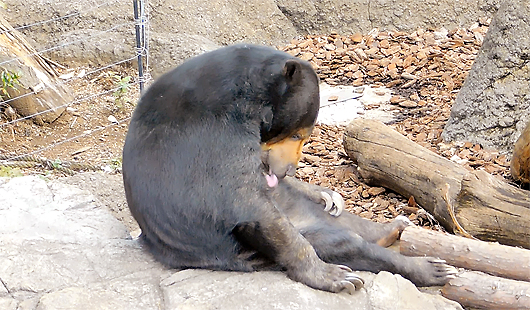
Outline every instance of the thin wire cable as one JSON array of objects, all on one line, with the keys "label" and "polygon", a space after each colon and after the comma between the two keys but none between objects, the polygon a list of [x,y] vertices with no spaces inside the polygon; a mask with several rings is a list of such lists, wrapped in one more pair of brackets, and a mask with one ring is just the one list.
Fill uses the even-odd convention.
[{"label": "thin wire cable", "polygon": [[[119,61],[115,63],[104,66],[86,73],[81,77],[77,76],[56,84],[53,85],[55,86],[60,86],[65,85],[65,84],[90,75],[111,67],[136,59],[136,56],[131,57],[131,58]],[[29,93],[8,99],[1,102],[0,103],[0,107],[7,104],[12,101],[26,97],[26,96],[35,95],[38,93],[33,92],[29,92]],[[39,92],[45,89],[49,88],[49,86],[44,86],[44,88],[40,89]]]},{"label": "thin wire cable", "polygon": [[325,108],[331,106],[337,105],[338,104],[343,103],[350,100],[356,100],[362,97],[362,95],[360,94],[358,95],[344,99],[331,102],[321,105],[320,108]]},{"label": "thin wire cable", "polygon": [[89,38],[93,38],[98,37],[112,31],[124,26],[129,25],[134,25],[134,22],[127,22],[129,23],[125,23],[117,25],[94,35],[90,35],[83,38],[83,39],[67,42],[63,44],[46,49],[25,55],[1,62],[0,61],[0,66],[23,58],[26,57],[31,57],[37,55],[43,54],[53,50],[56,50],[64,47],[70,45],[85,41],[88,41]]},{"label": "thin wire cable", "polygon": [[131,117],[127,117],[118,121],[119,122],[109,124],[109,125],[94,129],[91,130],[82,134],[72,137],[66,139],[37,150],[25,154],[14,156],[5,160],[6,161],[12,161],[22,157],[36,154],[52,148],[64,143],[71,141],[75,139],[81,138],[92,134],[106,129],[113,126],[116,126],[124,122],[128,121]]},{"label": "thin wire cable", "polygon": [[[56,109],[57,109],[69,106],[73,104],[79,103],[84,101],[90,99],[118,90],[121,87],[117,87],[112,89],[102,92],[78,99],[75,100],[69,103],[59,106],[43,111],[30,115],[7,122],[0,124],[0,128],[2,128],[8,125],[27,119],[43,114],[47,113]],[[128,85],[134,85],[139,83],[135,82]]]},{"label": "thin wire cable", "polygon": [[[11,157],[6,161],[11,161],[23,157],[39,153],[75,139],[84,137],[120,124],[130,120],[131,116],[120,120],[116,123],[112,123],[106,126],[94,129],[79,135],[49,145],[43,148],[24,154]],[[0,64],[1,65],[14,61],[23,57],[30,57],[35,55],[44,53],[62,48],[66,46],[89,40],[100,36],[126,25],[131,25],[134,23],[125,23],[112,27],[97,34],[87,36],[79,40],[69,42],[56,46],[2,62]],[[37,113],[5,123],[0,124],[0,128],[26,119],[46,113],[55,109],[64,107],[87,100],[118,90],[121,87],[117,87],[110,90],[86,97],[78,99],[58,107]],[[16,31],[51,22],[78,16],[95,10],[102,7],[119,1],[108,1],[84,11],[75,13],[68,14],[63,16],[27,25],[14,28]],[[83,75],[84,77],[109,68],[135,59],[137,55],[132,57],[88,72]],[[148,38],[146,33],[143,37],[142,48],[139,52],[143,55],[148,56]],[[31,92],[2,102],[1,101],[0,106],[4,105],[14,100],[35,94]],[[55,85],[63,85],[74,80],[81,78],[77,76]],[[146,17],[142,23],[148,30],[148,20]],[[11,30],[0,32],[0,35],[11,31]],[[148,68],[148,61],[146,56],[146,69]],[[134,85],[140,82],[135,82],[128,85]],[[145,79],[150,81],[150,78]]]},{"label": "thin wire cable", "polygon": [[[103,6],[110,5],[111,3],[120,2],[116,0],[113,1],[109,1],[101,4],[99,4],[89,9],[75,13],[71,13],[66,15],[50,19],[38,22],[33,23],[28,25],[15,27],[14,30],[19,30],[24,29],[43,24],[73,17],[85,14],[86,13],[93,11]],[[1,34],[12,32],[12,30],[6,30],[8,31],[4,31],[0,32],[0,36]]]}]

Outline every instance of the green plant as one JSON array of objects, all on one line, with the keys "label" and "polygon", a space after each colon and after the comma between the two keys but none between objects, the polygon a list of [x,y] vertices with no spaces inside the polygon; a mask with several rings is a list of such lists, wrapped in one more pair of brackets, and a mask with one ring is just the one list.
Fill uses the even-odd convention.
[{"label": "green plant", "polygon": [[3,166],[1,167],[0,168],[0,177],[18,177],[23,176],[23,174],[20,168],[16,168],[7,166]]},{"label": "green plant", "polygon": [[51,166],[55,169],[59,169],[62,168],[62,161],[59,159],[57,159],[51,162]]},{"label": "green plant", "polygon": [[112,158],[104,160],[105,165],[101,167],[104,172],[111,173],[121,172],[122,170],[122,158]]},{"label": "green plant", "polygon": [[115,171],[121,171],[122,165],[122,158],[113,158],[115,159],[111,159],[109,164],[111,168]]},{"label": "green plant", "polygon": [[116,80],[115,84],[116,88],[115,92],[113,94],[115,98],[115,103],[119,106],[117,107],[121,107],[121,104],[124,100],[125,93],[126,95],[130,89],[130,85],[131,77],[129,76],[121,77],[121,76],[117,74],[113,74],[112,77]]},{"label": "green plant", "polygon": [[19,80],[21,76],[21,74],[20,73],[10,72],[6,70],[3,70],[0,74],[0,99],[6,98],[10,98],[10,94],[8,93],[8,89],[10,88],[14,90],[18,90],[17,86],[22,86],[22,85]]},{"label": "green plant", "polygon": [[42,172],[38,174],[37,173],[37,177],[38,177],[43,180],[46,181],[50,181],[49,177],[51,174],[51,172],[49,171],[45,171],[43,172]]}]

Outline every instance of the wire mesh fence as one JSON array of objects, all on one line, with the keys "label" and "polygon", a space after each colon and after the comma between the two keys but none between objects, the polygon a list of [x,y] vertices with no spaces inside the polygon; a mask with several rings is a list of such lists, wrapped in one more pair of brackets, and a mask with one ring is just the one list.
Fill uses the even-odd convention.
[{"label": "wire mesh fence", "polygon": [[[3,169],[9,172],[17,167],[26,169],[33,167],[40,173],[39,169],[60,171],[66,173],[83,170],[105,170],[112,171],[120,168],[121,152],[129,120],[144,83],[150,82],[149,65],[149,6],[147,0],[135,0],[127,3],[117,0],[96,0],[89,3],[78,0],[69,2],[72,7],[60,14],[42,7],[43,17],[25,20],[20,16],[10,23],[13,28],[8,30],[0,28],[0,39],[20,32],[31,43],[35,43],[35,49],[12,57],[0,58],[0,74],[3,67],[12,67],[27,58],[39,57],[56,72],[56,80],[53,86],[67,88],[72,98],[50,108],[37,111],[23,111],[16,109],[14,102],[26,100],[39,101],[37,97],[49,85],[21,93],[12,90],[8,95],[2,94],[2,85],[0,82],[0,177]],[[41,116],[59,110],[64,110],[57,119],[49,123],[38,124],[34,121]],[[127,6],[128,17],[108,18],[115,6]],[[121,52],[112,57],[102,56],[97,52],[106,45]],[[117,34],[125,34],[126,41],[108,40]],[[338,102],[332,102],[323,107],[333,106]],[[66,56],[72,56],[68,60],[62,61]],[[71,55],[77,53],[78,59]]]},{"label": "wire mesh fence", "polygon": [[[119,169],[122,146],[127,124],[130,118],[141,87],[149,80],[147,56],[148,50],[148,19],[147,4],[145,0],[136,0],[129,4],[131,17],[125,22],[118,21],[113,25],[99,23],[94,31],[77,32],[76,26],[85,18],[90,19],[94,16],[107,14],[106,9],[119,3],[117,0],[94,3],[64,15],[33,22],[17,20],[19,24],[10,29],[0,30],[0,36],[12,38],[16,32],[22,32],[32,43],[32,34],[39,35],[52,29],[66,33],[65,25],[71,25],[75,35],[63,38],[51,46],[37,47],[31,52],[22,51],[11,57],[1,59],[0,68],[12,68],[29,58],[40,57],[56,72],[55,83],[42,86],[38,89],[23,92],[19,90],[25,85],[17,84],[17,71],[2,69],[7,78],[0,83],[0,91],[10,88],[9,92],[1,93],[0,110],[0,168],[9,171],[18,167],[60,171],[69,174],[80,170]],[[136,42],[136,46],[131,46],[130,53],[121,54],[121,58],[115,58],[103,63],[100,58],[94,62],[65,64],[52,58],[56,52],[75,46],[87,50],[96,50],[100,42],[113,35],[117,30],[132,34],[131,42]],[[37,95],[48,87],[60,87],[67,88],[72,99],[48,109],[30,112],[14,109],[15,103],[25,100],[38,100]],[[64,110],[53,123],[37,124],[32,120],[39,116],[59,110]],[[138,77],[138,68],[142,74]]]}]

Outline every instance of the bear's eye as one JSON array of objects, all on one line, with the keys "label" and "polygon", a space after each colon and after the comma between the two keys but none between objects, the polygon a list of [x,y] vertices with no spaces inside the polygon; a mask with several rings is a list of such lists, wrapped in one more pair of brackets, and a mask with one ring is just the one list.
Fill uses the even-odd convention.
[{"label": "bear's eye", "polygon": [[298,133],[294,134],[291,138],[293,140],[302,140],[302,136],[299,134]]}]

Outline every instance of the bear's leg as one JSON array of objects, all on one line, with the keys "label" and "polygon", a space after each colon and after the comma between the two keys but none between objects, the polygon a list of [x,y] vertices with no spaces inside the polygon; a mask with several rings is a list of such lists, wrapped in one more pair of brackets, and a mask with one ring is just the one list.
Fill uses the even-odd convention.
[{"label": "bear's leg", "polygon": [[[277,206],[288,217],[290,221],[311,244],[321,259],[327,262],[337,264],[343,264],[355,270],[363,270],[377,272],[384,270],[400,274],[421,286],[436,285],[444,285],[457,271],[441,260],[429,257],[407,257],[383,247],[395,241],[401,232],[409,223],[406,218],[400,217],[390,223],[384,224],[373,222],[347,212],[337,217],[331,215],[323,211],[321,203],[315,203],[310,196],[305,194],[308,187],[292,182],[280,182],[273,196]],[[318,191],[319,187],[312,185],[310,189]]]},{"label": "bear's leg", "polygon": [[[412,224],[405,216],[399,216],[390,223],[377,223],[360,217],[347,212],[341,213],[344,206],[343,198],[337,193],[329,189],[320,186],[307,183],[291,177],[287,177],[282,180],[274,194],[280,208],[286,213],[288,217],[297,216],[309,212],[319,216],[323,216],[331,225],[338,225],[347,229],[351,229],[365,240],[379,245],[385,247],[392,245],[399,237],[404,229]],[[324,212],[331,205],[333,206],[329,214],[334,216],[329,216],[323,212],[318,212],[321,208]],[[324,198],[327,195],[330,199]]]},{"label": "bear's leg", "polygon": [[373,272],[386,271],[400,274],[419,286],[423,286],[444,285],[447,281],[453,277],[456,271],[453,267],[446,265],[444,261],[430,257],[407,257],[373,243],[368,242],[354,232],[318,223],[306,228],[302,232],[303,236],[309,241],[316,251],[320,258],[329,263],[342,264],[348,266],[354,270],[364,270]]},{"label": "bear's leg", "polygon": [[294,280],[301,282],[311,287],[332,292],[339,292],[345,289],[351,293],[363,286],[363,281],[350,271],[349,267],[326,263],[319,258],[311,244],[307,241],[289,221],[286,217],[277,211],[266,214],[259,214],[259,221],[240,223],[234,228],[233,233],[242,244],[256,250],[261,254],[275,262],[286,269],[288,276]]},{"label": "bear's leg", "polygon": [[[393,244],[397,240],[398,240],[403,230],[408,226],[413,224],[404,216],[399,216],[389,223],[379,223],[368,220],[345,211],[340,218],[336,218],[333,224],[344,228],[350,230],[359,235],[365,240],[369,242],[374,243],[383,247],[387,247]],[[331,219],[327,221],[331,224]]]}]

